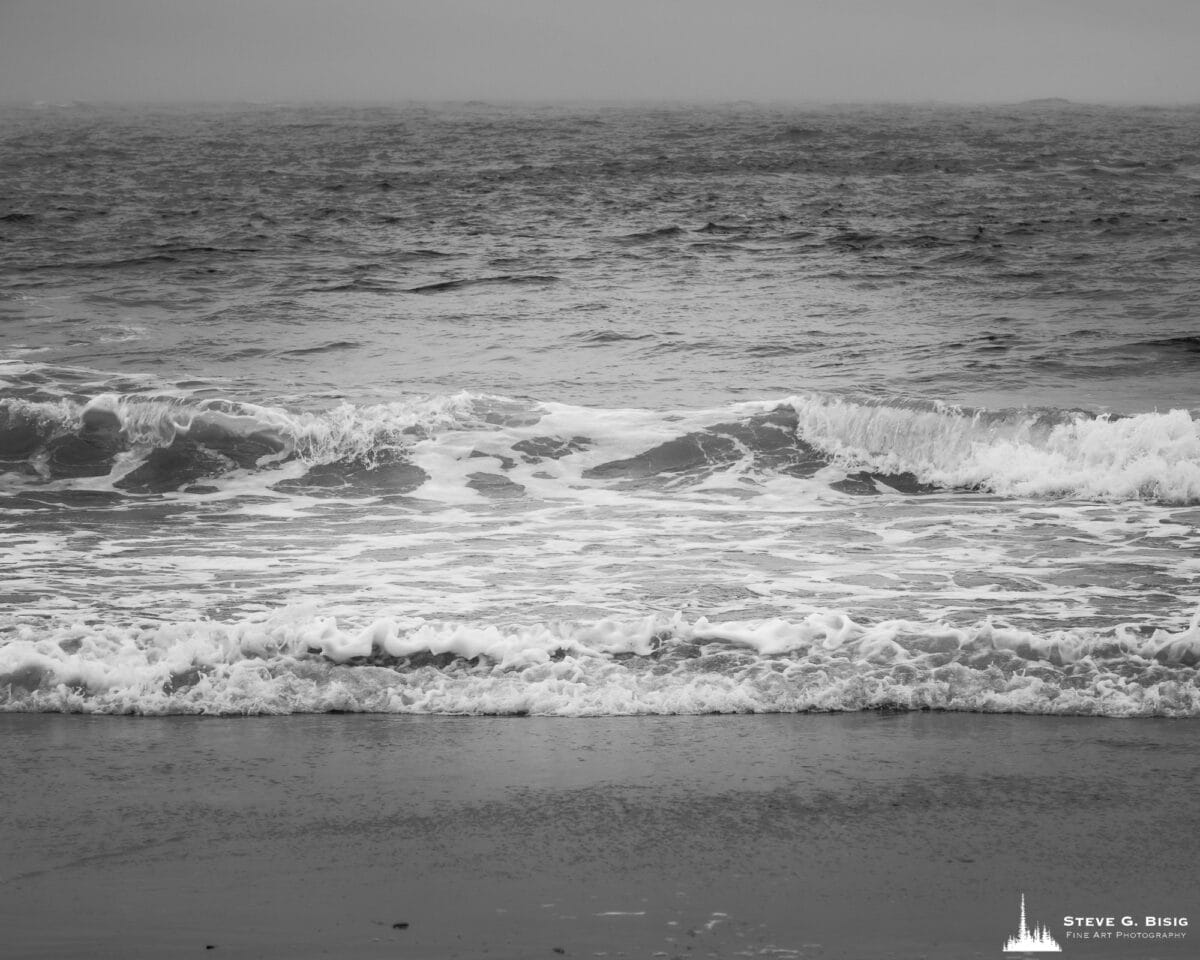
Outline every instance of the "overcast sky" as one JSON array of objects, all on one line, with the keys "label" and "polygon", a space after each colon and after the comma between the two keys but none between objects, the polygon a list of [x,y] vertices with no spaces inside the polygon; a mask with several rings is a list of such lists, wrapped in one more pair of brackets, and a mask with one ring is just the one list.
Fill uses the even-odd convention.
[{"label": "overcast sky", "polygon": [[1092,101],[1200,102],[1200,0],[611,0],[46,0],[0,0],[0,101],[73,100],[737,99],[1002,101],[1055,96]]}]

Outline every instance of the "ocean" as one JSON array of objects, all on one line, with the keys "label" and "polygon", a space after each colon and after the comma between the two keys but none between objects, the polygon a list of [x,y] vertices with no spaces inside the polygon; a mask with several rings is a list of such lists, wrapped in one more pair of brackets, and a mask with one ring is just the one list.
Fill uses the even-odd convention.
[{"label": "ocean", "polygon": [[585,716],[886,710],[1164,717],[1200,716],[1200,108],[1106,107],[1044,101],[1004,106],[396,105],[4,106],[0,122],[0,710],[19,712],[234,715],[341,712]]}]

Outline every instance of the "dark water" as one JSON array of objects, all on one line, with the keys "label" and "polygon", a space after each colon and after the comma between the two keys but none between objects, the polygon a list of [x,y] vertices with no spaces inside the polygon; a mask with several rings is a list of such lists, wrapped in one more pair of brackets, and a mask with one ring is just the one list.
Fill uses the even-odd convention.
[{"label": "dark water", "polygon": [[1200,532],[1200,317],[1200,111],[1039,103],[990,108],[544,107],[6,107],[0,122],[0,706],[18,710],[286,712],[316,710],[591,713],[894,708],[1156,715],[1198,714]]}]

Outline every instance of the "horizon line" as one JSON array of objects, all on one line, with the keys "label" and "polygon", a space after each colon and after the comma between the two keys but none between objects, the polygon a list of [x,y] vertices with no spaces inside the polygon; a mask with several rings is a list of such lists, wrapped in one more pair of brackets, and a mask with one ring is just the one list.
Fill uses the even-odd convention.
[{"label": "horizon line", "polygon": [[486,107],[531,106],[634,106],[665,105],[726,107],[735,106],[773,107],[828,106],[854,107],[859,106],[1025,107],[1095,107],[1200,108],[1200,100],[1130,100],[1110,99],[1084,100],[1053,96],[1016,99],[868,98],[712,97],[668,97],[632,96],[624,97],[306,97],[290,98],[267,97],[211,98],[194,97],[180,98],[77,98],[0,97],[0,107],[171,106],[401,106],[424,105]]}]

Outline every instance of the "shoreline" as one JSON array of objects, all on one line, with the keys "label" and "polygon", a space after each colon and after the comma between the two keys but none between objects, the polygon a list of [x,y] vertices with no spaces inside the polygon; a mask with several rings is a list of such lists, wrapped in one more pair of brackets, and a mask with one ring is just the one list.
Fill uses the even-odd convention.
[{"label": "shoreline", "polygon": [[1064,916],[1186,916],[1196,904],[1193,730],[1185,721],[972,714],[872,713],[700,717],[514,718],[317,715],[251,718],[147,718],[14,714],[0,716],[0,761],[11,774],[0,786],[7,822],[0,834],[0,921],[11,958],[176,956],[311,957],[731,956],[739,953],[820,959],[997,957],[1018,924],[1018,898],[1076,957],[1185,958],[1192,932],[1180,940],[1063,941]]}]

